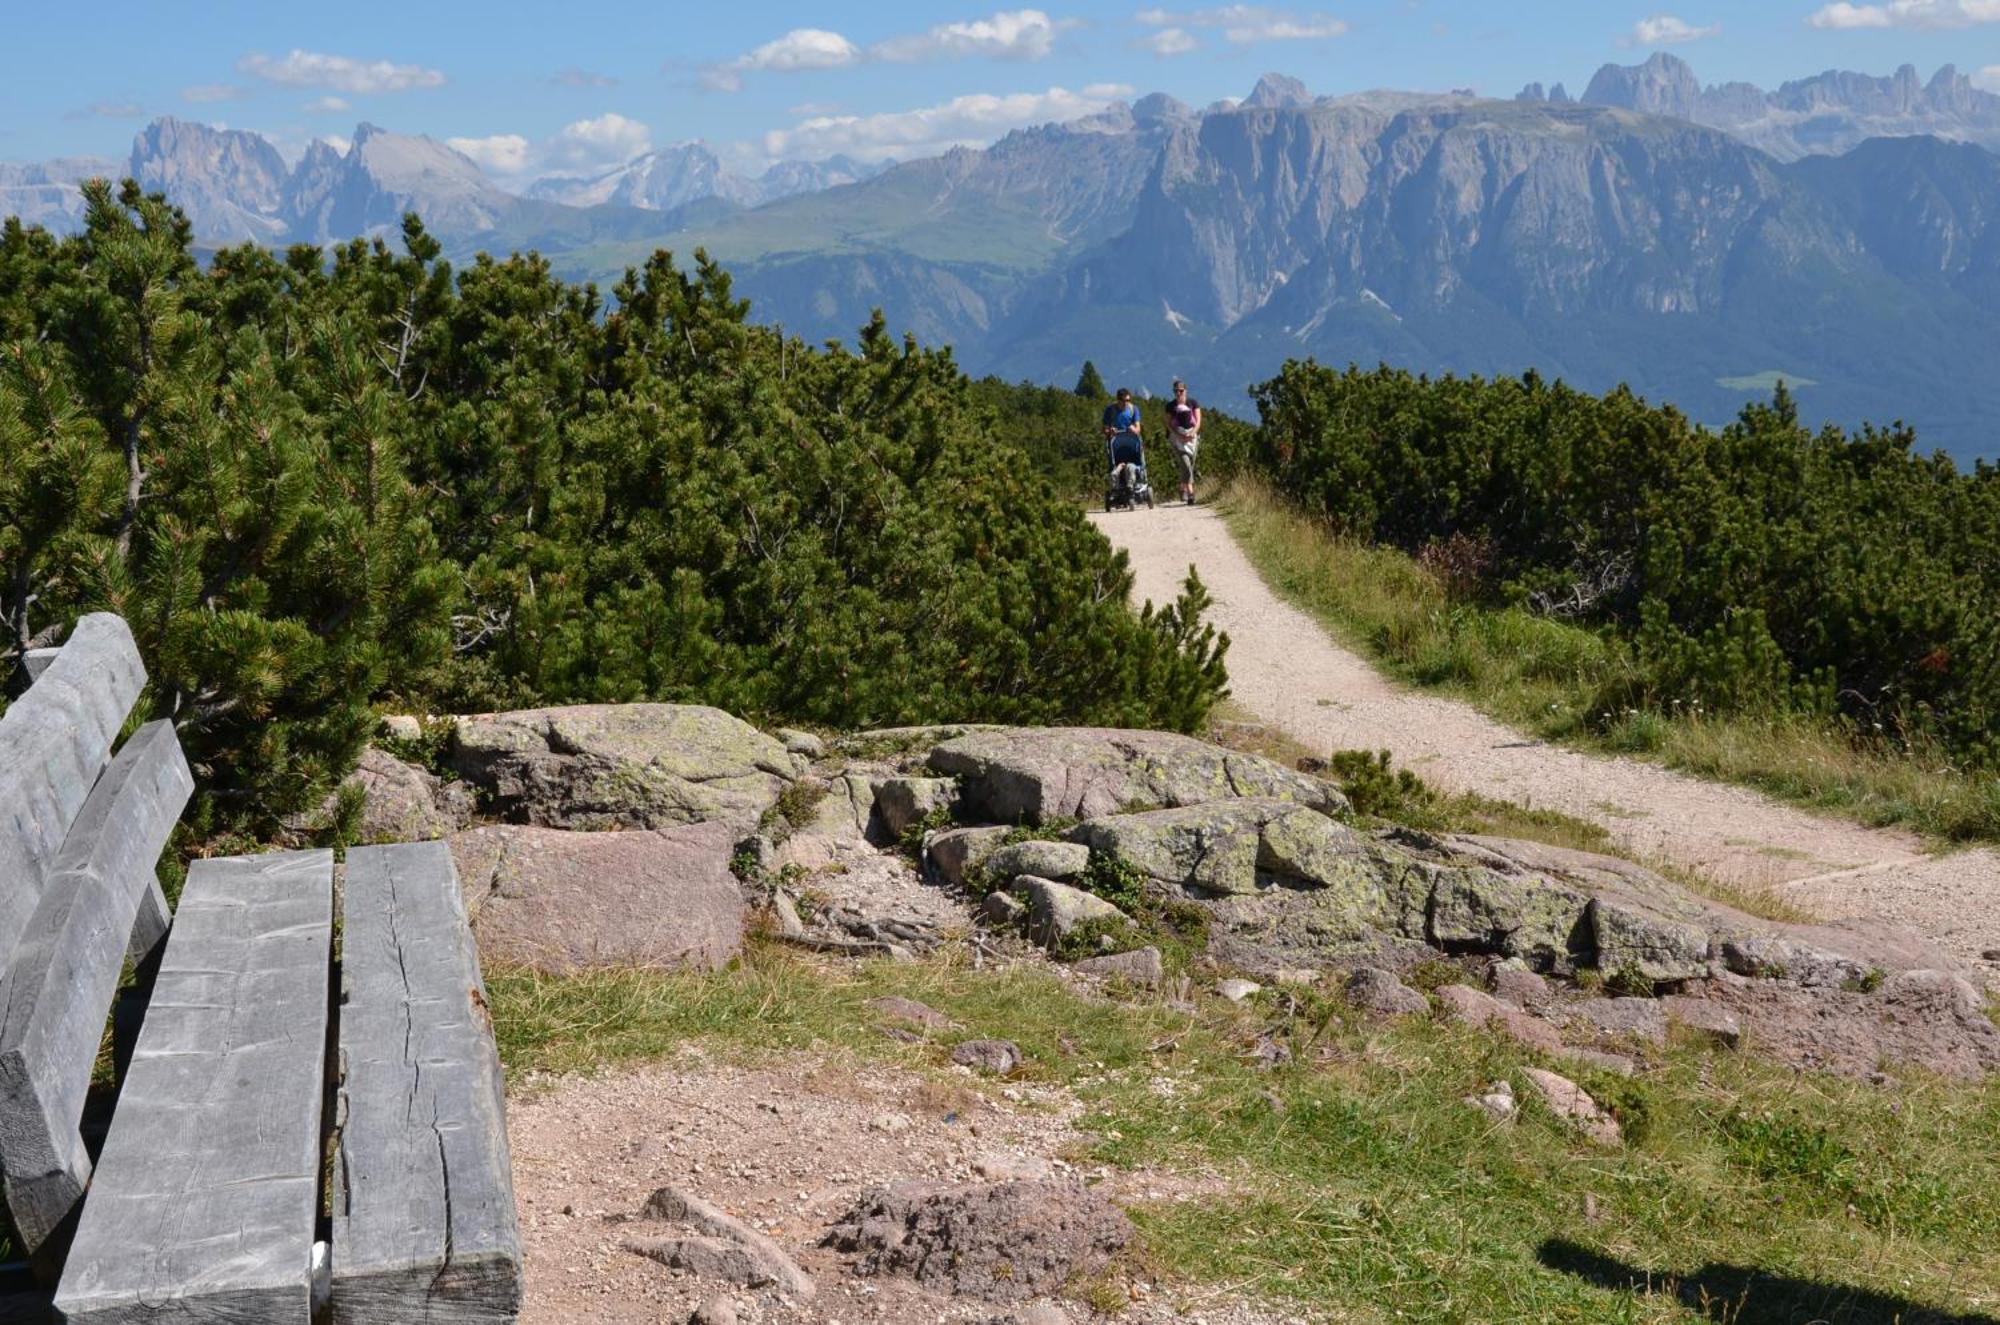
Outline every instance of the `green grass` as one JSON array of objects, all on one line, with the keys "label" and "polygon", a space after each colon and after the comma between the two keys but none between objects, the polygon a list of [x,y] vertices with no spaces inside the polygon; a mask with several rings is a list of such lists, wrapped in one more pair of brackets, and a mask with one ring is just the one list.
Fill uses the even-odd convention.
[{"label": "green grass", "polygon": [[1596,750],[1640,756],[1705,777],[1748,785],[1795,804],[1843,815],[1872,826],[1903,826],[1942,842],[2000,841],[2000,776],[1960,774],[1937,750],[1863,750],[1844,732],[1802,719],[1719,717],[1693,711],[1596,713],[1591,698],[1631,679],[1624,650],[1597,631],[1512,608],[1498,609],[1451,601],[1431,575],[1401,552],[1342,541],[1253,480],[1237,480],[1221,500],[1222,513],[1246,554],[1272,588],[1402,681],[1451,694],[1537,736]]},{"label": "green grass", "polygon": [[[1079,997],[1044,967],[976,971],[951,963],[834,965],[759,946],[738,967],[712,977],[619,971],[561,980],[499,971],[488,982],[503,1052],[513,1071],[567,1072],[666,1055],[687,1044],[753,1059],[779,1050],[942,1072],[947,1045],[907,1045],[882,1037],[864,1001],[888,993],[921,999],[961,1022],[964,1036],[1006,1035],[1027,1051],[1029,1076],[1068,1087],[1083,1103],[1088,1163],[1218,1175],[1220,1192],[1135,1209],[1146,1240],[1141,1276],[1165,1275],[1175,1296],[1242,1294],[1284,1300],[1317,1319],[1512,1322],[1686,1322],[1710,1318],[1667,1291],[1635,1292],[1603,1284],[1605,1266],[1690,1280],[1689,1297],[1733,1283],[1730,1267],[1767,1274],[1735,1319],[1872,1323],[1925,1307],[1995,1310],[2000,1290],[2000,1082],[1967,1087],[1906,1072],[1897,1091],[1799,1074],[1719,1049],[1676,1044],[1645,1078],[1581,1077],[1622,1118],[1631,1142],[1623,1151],[1596,1150],[1532,1103],[1515,1125],[1496,1125],[1461,1098],[1498,1077],[1529,1098],[1518,1045],[1422,1020],[1386,1026],[1355,1021],[1339,1003],[1268,993],[1240,1007],[1206,997],[1193,1008]],[[1292,1063],[1259,1071],[1244,1052],[1263,1033],[1289,1044]],[[1599,1257],[1595,1278],[1551,1266]]]}]

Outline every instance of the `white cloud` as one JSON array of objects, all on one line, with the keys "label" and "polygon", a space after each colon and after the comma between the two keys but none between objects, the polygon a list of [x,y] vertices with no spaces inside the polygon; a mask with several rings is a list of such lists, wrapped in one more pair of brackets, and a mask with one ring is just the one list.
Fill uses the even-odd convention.
[{"label": "white cloud", "polygon": [[311,113],[339,113],[351,109],[350,103],[341,97],[331,95],[318,98],[306,105],[305,110]]},{"label": "white cloud", "polygon": [[1978,86],[1988,91],[2000,93],[2000,64],[1985,67],[1972,75],[1972,81]]},{"label": "white cloud", "polygon": [[792,72],[843,67],[860,61],[860,49],[839,33],[816,28],[798,28],[727,63],[709,66],[703,73],[703,84],[715,90],[734,91],[740,88],[743,74],[749,72]]},{"label": "white cloud", "polygon": [[1171,11],[1157,7],[1141,11],[1137,17],[1143,25],[1165,29],[1219,29],[1228,42],[1239,45],[1276,41],[1324,39],[1341,36],[1349,30],[1346,22],[1329,14],[1283,10],[1267,6],[1238,4],[1191,11]]},{"label": "white cloud", "polygon": [[1644,46],[1658,46],[1686,43],[1717,35],[1721,30],[1721,25],[1696,26],[1672,14],[1659,14],[1641,20],[1635,24],[1629,44]]},{"label": "white cloud", "polygon": [[593,72],[572,66],[561,70],[551,77],[550,82],[557,85],[575,88],[607,88],[617,85],[618,80],[613,77]]},{"label": "white cloud", "polygon": [[524,172],[531,162],[532,146],[527,138],[514,134],[502,134],[479,138],[452,137],[447,139],[448,145],[473,160],[484,170],[500,175],[516,175]]},{"label": "white cloud", "polygon": [[[1045,92],[1004,95],[972,94],[930,107],[864,116],[825,116],[808,119],[790,129],[767,132],[763,141],[767,157],[815,159],[843,153],[863,160],[906,159],[940,153],[953,147],[983,145],[1014,129],[1047,122],[1072,119],[1100,112],[1115,98],[1091,94],[1108,90],[1099,86],[1076,92],[1055,86]],[[1118,92],[1130,92],[1120,84]]]},{"label": "white cloud", "polygon": [[135,102],[113,101],[98,101],[66,113],[65,119],[78,120],[97,118],[118,119],[142,118],[146,113],[145,107]]},{"label": "white cloud", "polygon": [[324,142],[335,151],[343,156],[347,154],[351,148],[351,140],[344,135],[319,135],[318,140]]},{"label": "white cloud", "polygon": [[1088,98],[1108,101],[1129,98],[1136,92],[1136,88],[1130,84],[1106,82],[1087,85],[1082,90],[1082,95]]},{"label": "white cloud", "polygon": [[284,86],[318,88],[358,95],[385,93],[442,86],[447,80],[442,72],[410,64],[397,64],[386,60],[362,61],[346,57],[295,49],[279,60],[258,52],[239,60],[238,71]]},{"label": "white cloud", "polygon": [[1812,26],[1825,29],[1886,28],[1894,27],[1937,29],[1958,28],[2000,21],[2000,0],[1890,0],[1885,4],[1855,4],[1843,1],[1824,6],[1809,19]]},{"label": "white cloud", "polygon": [[542,153],[543,164],[562,170],[579,171],[618,165],[652,150],[649,126],[615,113],[607,113],[596,118],[577,121],[566,126],[545,147]]},{"label": "white cloud", "polygon": [[448,138],[448,145],[468,156],[493,175],[511,177],[539,173],[589,174],[620,165],[652,150],[651,132],[648,125],[613,112],[570,123],[552,137],[537,143],[519,134],[502,134],[479,138]]},{"label": "white cloud", "polygon": [[238,100],[247,95],[247,89],[231,84],[205,84],[184,88],[180,95],[185,102],[200,104]]},{"label": "white cloud", "polygon": [[1143,37],[1140,43],[1143,48],[1160,57],[1170,57],[1189,53],[1199,48],[1199,42],[1182,27],[1167,27]]},{"label": "white cloud", "polygon": [[869,57],[894,63],[977,56],[1016,60],[1039,60],[1051,54],[1057,35],[1080,24],[1075,20],[1054,20],[1042,10],[1001,11],[983,19],[938,24],[924,32],[890,37],[870,48]]}]

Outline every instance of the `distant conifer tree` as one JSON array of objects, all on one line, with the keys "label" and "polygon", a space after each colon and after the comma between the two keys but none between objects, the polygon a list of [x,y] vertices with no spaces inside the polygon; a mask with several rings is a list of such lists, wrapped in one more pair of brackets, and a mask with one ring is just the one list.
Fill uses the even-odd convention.
[{"label": "distant conifer tree", "polygon": [[1101,398],[1109,393],[1105,383],[1093,361],[1086,360],[1074,390],[1076,395],[1087,398]]}]

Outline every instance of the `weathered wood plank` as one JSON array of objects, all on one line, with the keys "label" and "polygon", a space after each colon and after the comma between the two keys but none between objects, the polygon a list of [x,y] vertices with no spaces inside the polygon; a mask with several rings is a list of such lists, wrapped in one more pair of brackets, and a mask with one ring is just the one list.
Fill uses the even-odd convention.
[{"label": "weathered wood plank", "polygon": [[522,1266],[505,1123],[503,1077],[486,1010],[482,978],[450,851],[440,842],[354,849],[348,854],[344,904],[340,1057],[342,1072],[334,1200],[332,1309],[335,1325],[400,1325],[514,1321],[521,1307]]},{"label": "weathered wood plank", "polygon": [[146,933],[148,951],[166,929],[166,908],[157,880],[156,864],[192,788],[192,778],[170,723],[161,721],[142,728],[122,749],[79,812],[0,984],[0,1178],[15,1223],[28,1249],[37,1252],[74,1209],[88,1184],[91,1164],[78,1128],[111,1003],[134,932]]},{"label": "weathered wood plank", "polygon": [[55,1300],[66,1321],[112,1324],[171,1321],[306,1325],[310,1308],[311,1259],[321,1175],[321,1125],[330,971],[332,856],[319,851],[195,862],[183,893],[147,1015]]},{"label": "weathered wood plank", "polygon": [[0,716],[0,975],[7,969],[16,943],[36,905],[50,867],[74,819],[105,766],[115,736],[144,685],[145,672],[128,627],[114,614],[84,616],[59,654],[35,684]]}]

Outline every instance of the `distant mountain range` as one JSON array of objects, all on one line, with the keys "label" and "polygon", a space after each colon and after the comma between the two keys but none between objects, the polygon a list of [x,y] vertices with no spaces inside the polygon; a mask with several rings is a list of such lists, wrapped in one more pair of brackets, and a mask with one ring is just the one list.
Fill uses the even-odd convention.
[{"label": "distant mountain range", "polygon": [[318,142],[291,168],[257,135],[162,120],[140,134],[128,163],[76,160],[0,168],[0,209],[58,229],[75,224],[75,180],[126,172],[181,203],[204,242],[315,243],[392,231],[414,209],[454,254],[537,246],[569,277],[608,280],[658,247],[707,250],[729,264],[760,317],[810,338],[849,337],[874,306],[927,341],[950,343],[969,370],[1068,384],[1088,356],[1111,378],[1156,390],[1178,373],[1211,400],[1237,406],[1289,356],[1495,374],[1535,369],[1598,390],[1623,382],[1707,420],[1723,420],[1782,377],[1797,386],[1802,411],[1845,424],[1902,418],[1963,460],[2000,453],[2000,154],[2000,102],[1947,67],[1924,83],[1908,68],[1887,79],[1833,72],[1767,92],[1741,84],[1704,88],[1683,61],[1659,55],[1638,66],[1601,69],[1580,99],[1532,86],[1512,101],[1387,91],[1320,99],[1294,79],[1267,75],[1244,100],[1196,110],[1160,94],[1080,120],[1014,132],[993,145],[875,170],[848,160],[782,165],[756,180],[732,174],[700,143],[666,148],[596,176],[542,179],[521,197],[498,188],[469,158],[438,142],[361,126],[344,152]]}]

